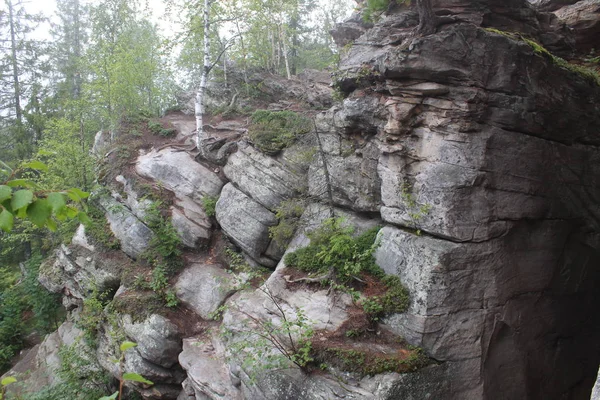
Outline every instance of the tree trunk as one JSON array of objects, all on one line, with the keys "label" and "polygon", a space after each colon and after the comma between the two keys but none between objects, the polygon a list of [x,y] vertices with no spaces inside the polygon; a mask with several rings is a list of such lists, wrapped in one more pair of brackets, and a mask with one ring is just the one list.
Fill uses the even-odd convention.
[{"label": "tree trunk", "polygon": [[419,24],[417,32],[421,34],[430,34],[435,32],[436,26],[436,17],[433,11],[432,0],[417,0],[417,7],[419,14]]},{"label": "tree trunk", "polygon": [[283,49],[283,55],[286,69],[287,79],[291,79],[291,75],[289,59],[288,54],[287,40],[283,26],[281,26],[280,29],[280,39],[282,43]]},{"label": "tree trunk", "polygon": [[330,176],[326,159],[325,154],[317,126],[316,122],[313,118],[313,124],[315,131],[315,135],[317,140],[319,157],[321,157],[323,170],[325,181],[328,199],[328,205],[330,216],[330,218],[334,218],[335,214],[333,204],[334,204],[333,197],[333,193]]},{"label": "tree trunk", "polygon": [[18,125],[22,125],[22,110],[20,102],[20,90],[19,73],[17,61],[17,48],[15,28],[14,13],[12,0],[7,0],[6,3],[8,7],[9,15],[9,19],[11,42],[11,61],[13,77],[14,100],[15,104],[15,114]]},{"label": "tree trunk", "polygon": [[195,98],[195,112],[197,132],[196,143],[197,148],[200,149],[201,141],[206,138],[203,129],[204,103],[204,97],[206,89],[208,76],[211,70],[210,57],[210,15],[209,13],[212,0],[204,0],[204,57],[200,85]]}]

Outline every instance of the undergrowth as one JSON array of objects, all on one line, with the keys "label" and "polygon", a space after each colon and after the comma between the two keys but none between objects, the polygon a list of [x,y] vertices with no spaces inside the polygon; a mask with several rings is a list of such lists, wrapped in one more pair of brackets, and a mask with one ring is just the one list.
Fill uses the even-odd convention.
[{"label": "undergrowth", "polygon": [[166,307],[175,307],[178,303],[177,298],[174,292],[169,287],[169,277],[173,276],[183,267],[182,252],[182,245],[181,240],[177,232],[164,213],[167,212],[162,209],[162,202],[156,200],[147,208],[145,219],[146,224],[154,233],[147,250],[140,256],[153,267],[152,274],[152,278],[149,284],[149,288],[158,294],[164,300]]},{"label": "undergrowth", "polygon": [[254,145],[262,152],[273,155],[285,148],[290,146],[299,136],[308,133],[312,128],[312,123],[310,119],[300,114],[290,111],[277,111],[259,110],[254,112],[250,118],[251,123],[248,129],[248,136]]},{"label": "undergrowth", "polygon": [[[358,236],[353,236],[354,228],[345,225],[342,218],[329,218],[324,221],[320,227],[306,234],[310,240],[310,245],[287,254],[284,259],[286,265],[319,277],[323,283],[333,284],[336,289],[349,292],[373,321],[386,314],[404,312],[409,304],[409,293],[397,276],[388,275],[375,263],[374,252],[378,246],[376,239],[380,228],[375,227]],[[360,283],[364,281],[364,275],[369,275],[380,281],[385,288],[385,292],[381,294],[372,296],[363,296],[355,287],[360,287]]]}]

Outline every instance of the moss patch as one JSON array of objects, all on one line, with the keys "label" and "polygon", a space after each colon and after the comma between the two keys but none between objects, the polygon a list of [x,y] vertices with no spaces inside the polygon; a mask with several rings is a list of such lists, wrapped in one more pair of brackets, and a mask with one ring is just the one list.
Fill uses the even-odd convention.
[{"label": "moss patch", "polygon": [[253,144],[261,151],[267,154],[273,155],[285,148],[290,146],[298,137],[311,131],[312,127],[312,122],[309,118],[297,113],[290,111],[276,111],[258,110],[251,115],[251,123],[248,129],[248,135]]},{"label": "moss patch", "polygon": [[533,40],[524,36],[519,33],[508,32],[492,28],[485,28],[486,31],[504,36],[514,40],[520,41],[529,45],[537,55],[547,58],[554,64],[559,67],[579,75],[589,82],[596,85],[600,86],[600,73],[595,69],[584,66],[571,63],[560,57],[554,55],[540,44]]}]

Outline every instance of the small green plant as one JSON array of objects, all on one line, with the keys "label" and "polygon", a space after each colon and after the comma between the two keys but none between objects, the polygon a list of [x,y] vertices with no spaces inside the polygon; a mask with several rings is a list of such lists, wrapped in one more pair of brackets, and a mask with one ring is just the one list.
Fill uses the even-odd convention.
[{"label": "small green plant", "polygon": [[91,294],[84,299],[82,309],[77,320],[76,324],[83,332],[84,338],[89,345],[93,346],[95,345],[98,332],[102,325],[105,319],[104,310],[106,303],[106,295],[102,293],[99,293],[97,288],[94,288]]},{"label": "small green plant", "polygon": [[312,123],[310,119],[300,114],[290,111],[275,111],[259,110],[254,112],[250,118],[251,123],[248,129],[248,136],[254,145],[262,152],[273,155],[285,148],[290,146],[298,137],[311,131],[312,127]]},{"label": "small green plant", "polygon": [[279,221],[278,225],[269,228],[269,232],[270,236],[280,248],[286,248],[293,236],[298,226],[301,217],[304,211],[304,202],[297,199],[290,199],[282,202],[276,210],[276,217]]},{"label": "small green plant", "polygon": [[149,129],[153,134],[158,135],[165,137],[172,137],[176,135],[178,131],[174,128],[164,128],[162,124],[158,122],[150,120],[147,123]]},{"label": "small green plant", "polygon": [[167,307],[174,307],[178,305],[178,300],[174,293],[168,289],[169,285],[169,277],[173,275],[180,270],[183,264],[182,255],[182,245],[179,235],[173,226],[163,214],[162,201],[155,201],[146,209],[146,214],[145,221],[148,227],[152,229],[155,234],[151,240],[148,249],[142,254],[142,258],[148,262],[153,268],[150,282],[146,283],[143,277],[136,279],[137,284],[143,287],[147,285],[152,290],[157,293]]},{"label": "small green plant", "polygon": [[224,330],[222,334],[227,339],[232,339],[228,345],[230,352],[230,357],[241,363],[245,370],[249,371],[250,378],[254,379],[260,371],[285,368],[287,361],[292,363],[304,371],[313,360],[311,353],[314,330],[302,309],[296,309],[293,313],[285,311],[280,301],[267,288],[260,288],[277,310],[275,312],[281,321],[262,320],[242,310],[236,310],[247,318],[247,329],[238,334],[242,337],[233,338],[232,332]]},{"label": "small green plant", "polygon": [[[356,237],[352,236],[353,228],[344,225],[342,219],[331,218],[324,221],[320,227],[306,234],[311,241],[309,245],[287,254],[284,259],[287,266],[295,267],[305,272],[319,275],[311,281],[330,282],[331,288],[349,293],[352,297],[363,309],[371,321],[376,321],[386,314],[404,312],[409,304],[409,293],[397,276],[386,275],[382,269],[376,265],[373,253],[379,244],[376,239],[380,228],[376,227],[371,229]],[[385,291],[380,294],[366,297],[349,285],[363,282],[364,274],[370,275],[385,287]]]},{"label": "small green plant", "polygon": [[349,226],[345,226],[342,218],[330,218],[323,221],[320,227],[306,234],[311,241],[309,245],[287,254],[284,260],[286,265],[295,267],[303,271],[311,273],[328,274],[327,279],[344,283],[357,279],[361,272],[369,272],[376,266],[373,257],[373,253],[375,249],[374,242],[379,228],[374,228],[357,237],[352,236],[354,229]]},{"label": "small green plant", "polygon": [[431,205],[427,204],[418,204],[415,197],[412,193],[412,187],[405,182],[401,185],[400,190],[400,196],[403,201],[405,209],[408,215],[411,220],[412,227],[417,235],[420,236],[422,232],[419,228],[419,221],[429,213],[431,209]]},{"label": "small green plant", "polygon": [[363,5],[362,13],[362,17],[364,22],[374,22],[378,20],[382,13],[387,10],[391,2],[395,1],[399,4],[410,4],[411,0],[367,0]]},{"label": "small green plant", "polygon": [[104,211],[93,203],[88,206],[88,211],[89,221],[85,224],[86,234],[96,243],[107,249],[116,250],[120,248],[120,242],[113,234],[103,212]]},{"label": "small green plant", "polygon": [[18,381],[17,380],[16,378],[11,376],[7,376],[0,381],[0,400],[6,399],[5,398],[6,390],[7,386],[8,386]]},{"label": "small green plant", "polygon": [[105,396],[100,398],[99,400],[121,400],[122,398],[123,389],[125,382],[135,382],[140,383],[146,385],[153,385],[154,383],[146,379],[139,374],[130,372],[124,373],[123,369],[125,357],[125,352],[130,349],[137,346],[137,344],[129,341],[125,341],[120,345],[120,349],[121,355],[119,359],[114,361],[119,365],[119,386],[118,391],[109,396]]},{"label": "small green plant", "polygon": [[205,195],[201,200],[203,208],[207,216],[212,217],[216,216],[216,204],[219,198],[212,196]]}]

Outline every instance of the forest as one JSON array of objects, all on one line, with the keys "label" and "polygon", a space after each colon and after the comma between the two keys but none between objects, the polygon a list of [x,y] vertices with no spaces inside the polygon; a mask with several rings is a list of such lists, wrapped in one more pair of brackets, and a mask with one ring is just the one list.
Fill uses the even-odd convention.
[{"label": "forest", "polygon": [[306,69],[325,69],[335,66],[337,51],[329,33],[334,24],[346,18],[354,5],[347,1],[283,0],[209,0],[165,0],[166,15],[153,16],[153,4],[138,0],[57,0],[55,15],[37,13],[35,2],[3,0],[0,5],[0,229],[0,372],[6,371],[19,351],[40,336],[56,329],[64,315],[57,298],[37,283],[37,271],[42,260],[62,243],[68,243],[79,223],[89,221],[85,198],[97,188],[96,160],[90,151],[97,131],[113,132],[125,119],[140,115],[157,117],[177,107],[177,94],[197,91],[207,65],[213,82],[224,82],[230,69],[242,75],[247,85],[238,90],[253,91],[247,76],[259,71],[290,77]]}]

